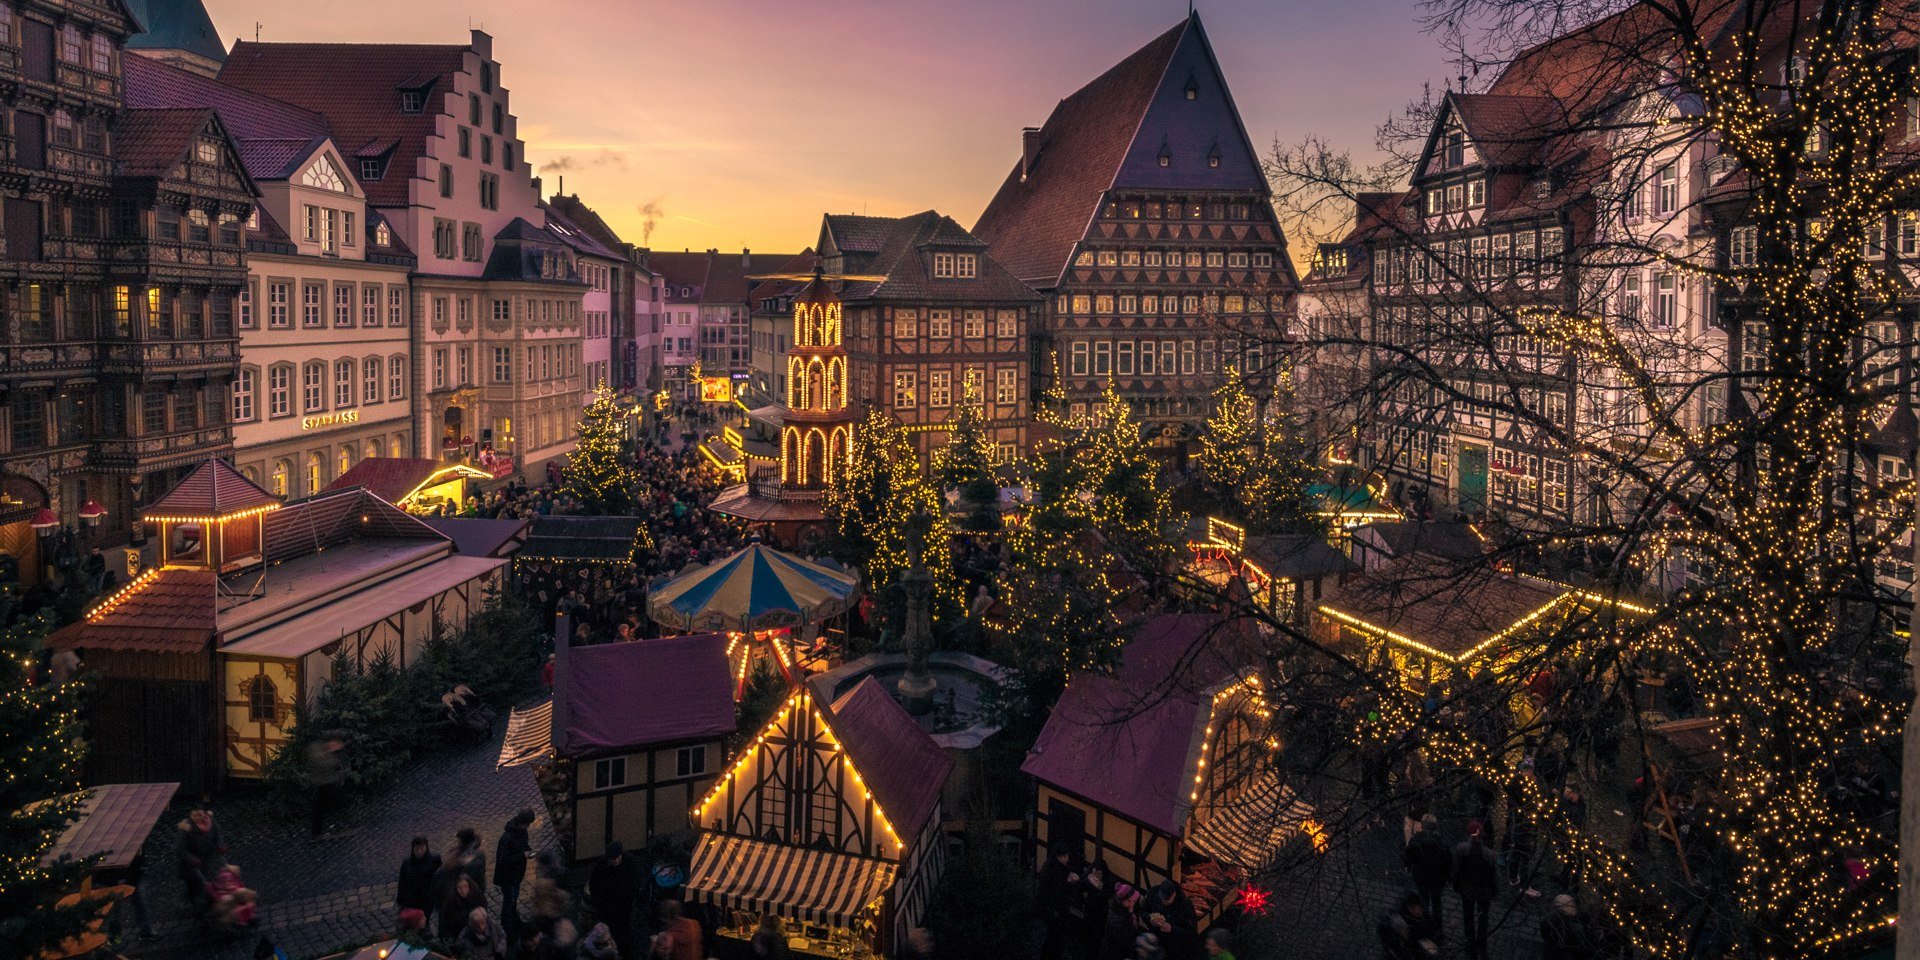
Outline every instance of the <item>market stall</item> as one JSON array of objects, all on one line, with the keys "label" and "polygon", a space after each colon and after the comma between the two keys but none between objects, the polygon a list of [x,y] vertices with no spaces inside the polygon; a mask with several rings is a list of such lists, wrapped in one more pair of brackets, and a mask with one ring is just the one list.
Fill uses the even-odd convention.
[{"label": "market stall", "polygon": [[711,564],[693,566],[676,575],[661,577],[648,589],[649,614],[662,627],[687,631],[725,631],[729,637],[728,654],[736,675],[736,697],[742,695],[754,671],[762,667],[777,670],[793,688],[811,667],[825,667],[817,647],[827,621],[848,611],[859,596],[859,577],[829,561],[807,560],[762,544],[757,539],[744,548]]},{"label": "market stall", "polygon": [[1080,862],[1101,864],[1111,877],[1145,890],[1169,879],[1184,889],[1203,921],[1220,916],[1249,878],[1268,868],[1291,842],[1313,842],[1312,810],[1281,781],[1272,756],[1278,748],[1264,686],[1253,666],[1260,662],[1240,623],[1191,614],[1160,616],[1144,624],[1126,644],[1119,667],[1110,673],[1083,672],[1072,677],[1021,769],[1036,781],[1034,820],[1036,856],[1063,850]]},{"label": "market stall", "polygon": [[124,882],[145,841],[179,789],[179,783],[104,784],[87,790],[66,830],[40,858],[41,865],[50,866],[63,860],[82,861],[97,857],[78,888],[58,903],[63,907],[92,902],[99,912],[83,933],[42,956],[42,960],[89,956],[106,946],[105,921],[114,904],[134,890]]},{"label": "market stall", "polygon": [[1322,596],[1332,578],[1360,568],[1318,536],[1306,534],[1249,535],[1246,528],[1217,517],[1196,518],[1188,538],[1189,573],[1222,596],[1228,592],[1236,579],[1243,585],[1251,602],[1280,622],[1304,623],[1306,611]]},{"label": "market stall", "polygon": [[423,458],[367,457],[343,473],[329,485],[328,489],[341,489],[358,486],[386,501],[413,513],[434,514],[457,512],[465,503],[470,483],[493,480],[491,472],[467,465]]},{"label": "market stall", "polygon": [[944,868],[941,796],[954,762],[876,680],[868,678],[829,704],[806,685],[794,692],[693,811],[701,832],[687,883],[688,898],[717,910],[716,929],[725,953],[743,956],[762,915],[774,914],[786,920],[793,953],[812,956],[863,958],[891,955],[910,929],[923,923],[933,888]]}]

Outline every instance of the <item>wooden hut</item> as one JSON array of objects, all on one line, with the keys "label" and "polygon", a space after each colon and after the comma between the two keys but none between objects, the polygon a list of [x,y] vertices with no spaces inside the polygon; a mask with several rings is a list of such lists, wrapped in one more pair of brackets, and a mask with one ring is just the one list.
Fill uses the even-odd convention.
[{"label": "wooden hut", "polygon": [[1236,579],[1243,585],[1251,602],[1280,622],[1304,624],[1307,612],[1318,601],[1332,579],[1358,569],[1358,565],[1318,536],[1307,534],[1249,535],[1245,528],[1216,517],[1196,518],[1188,539],[1190,573],[1225,594]]},{"label": "wooden hut", "polygon": [[694,810],[701,832],[687,884],[689,898],[719,910],[716,931],[724,942],[750,939],[760,914],[775,913],[788,920],[795,952],[825,956],[864,957],[891,955],[910,929],[924,922],[933,888],[945,867],[940,798],[954,762],[877,681],[869,677],[830,703],[817,699],[809,684],[793,692]]},{"label": "wooden hut", "polygon": [[1035,779],[1035,838],[1038,858],[1064,851],[1081,862],[1099,864],[1114,878],[1143,889],[1171,879],[1186,891],[1203,920],[1219,916],[1244,878],[1270,864],[1283,845],[1307,830],[1310,811],[1279,779],[1271,757],[1270,711],[1239,624],[1204,615],[1163,615],[1147,622],[1127,644],[1112,674],[1082,673],[1072,677],[1021,769]]}]

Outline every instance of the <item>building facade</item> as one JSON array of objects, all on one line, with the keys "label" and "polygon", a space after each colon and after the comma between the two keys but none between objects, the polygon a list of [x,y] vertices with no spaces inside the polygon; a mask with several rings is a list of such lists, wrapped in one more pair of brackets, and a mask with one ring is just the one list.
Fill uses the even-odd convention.
[{"label": "building facade", "polygon": [[1191,16],[1061,102],[1043,126],[1023,131],[1021,157],[972,230],[998,262],[1048,299],[1043,322],[1034,339],[1035,390],[1046,390],[1057,367],[1070,413],[1084,413],[1110,381],[1135,408],[1156,448],[1178,457],[1209,413],[1206,397],[1234,361],[1253,378],[1272,377],[1298,286],[1259,159],[1245,131],[1197,14]]},{"label": "building facade", "polygon": [[757,254],[745,249],[738,256],[711,249],[704,252],[651,252],[648,263],[664,280],[666,318],[662,336],[665,380],[683,398],[697,399],[697,390],[689,381],[694,366],[706,377],[730,377],[738,393],[751,381],[752,349],[749,318],[753,307],[753,276],[780,271],[794,256]]},{"label": "building facade", "polygon": [[413,438],[423,455],[486,461],[500,475],[525,471],[569,450],[586,379],[581,352],[584,295],[588,287],[564,238],[549,230],[489,36],[476,30],[466,45],[236,43],[220,73],[222,81],[319,113],[366,193],[367,204],[418,259],[406,310],[413,333],[409,392],[426,398],[415,406]]}]

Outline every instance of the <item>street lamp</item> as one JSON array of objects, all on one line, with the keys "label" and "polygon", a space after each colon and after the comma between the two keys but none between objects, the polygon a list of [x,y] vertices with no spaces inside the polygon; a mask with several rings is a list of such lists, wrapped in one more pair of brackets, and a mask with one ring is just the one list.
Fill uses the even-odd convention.
[{"label": "street lamp", "polygon": [[97,527],[107,514],[106,508],[96,500],[90,498],[83,504],[78,512],[78,516],[89,529]]}]

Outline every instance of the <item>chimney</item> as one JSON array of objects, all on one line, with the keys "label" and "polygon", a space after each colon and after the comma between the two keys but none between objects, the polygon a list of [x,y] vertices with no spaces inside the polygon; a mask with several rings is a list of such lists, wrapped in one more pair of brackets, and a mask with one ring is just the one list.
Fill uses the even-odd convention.
[{"label": "chimney", "polygon": [[542,196],[543,182],[543,178],[536,176],[532,178],[533,192],[536,198]]},{"label": "chimney", "polygon": [[1039,150],[1039,141],[1040,129],[1036,127],[1024,127],[1022,133],[1022,151],[1021,182],[1025,182],[1028,178],[1036,163]]},{"label": "chimney", "polygon": [[743,269],[752,269],[750,248],[743,248],[742,257],[742,263]]}]

